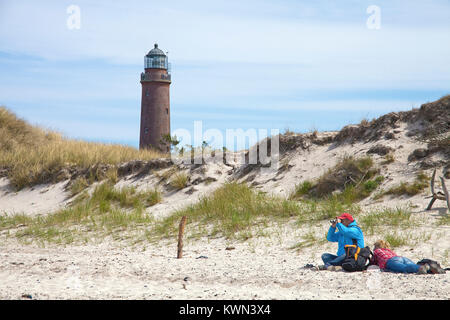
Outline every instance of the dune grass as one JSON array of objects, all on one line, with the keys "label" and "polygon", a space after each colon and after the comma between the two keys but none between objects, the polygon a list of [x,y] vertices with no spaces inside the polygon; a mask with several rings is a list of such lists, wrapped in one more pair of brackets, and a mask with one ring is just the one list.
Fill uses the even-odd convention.
[{"label": "dune grass", "polygon": [[363,227],[368,228],[374,226],[385,226],[406,227],[410,227],[413,223],[411,211],[407,209],[403,208],[399,208],[393,209],[389,208],[387,209],[383,209],[379,211],[374,212],[370,212],[363,216],[359,217],[359,222]]},{"label": "dune grass", "polygon": [[373,161],[370,157],[356,158],[349,156],[345,156],[334,167],[330,169],[315,181],[306,180],[298,184],[289,198],[291,200],[299,201],[301,207],[312,214],[306,215],[301,215],[298,220],[299,224],[309,221],[318,221],[335,218],[343,212],[347,212],[353,215],[358,215],[362,209],[358,206],[357,202],[369,196],[381,183],[385,178],[382,176],[377,176],[378,169],[373,168]]},{"label": "dune grass", "polygon": [[[201,198],[199,202],[177,211],[163,219],[156,222],[149,238],[156,239],[167,237],[176,239],[179,222],[182,216],[187,216],[188,222],[186,229],[197,238],[202,236],[211,237],[224,237],[228,239],[246,240],[256,235],[267,234],[267,232],[254,233],[254,231],[266,228],[274,223],[283,224],[295,221],[298,227],[310,227],[315,224],[324,222],[335,217],[343,212],[348,212],[355,217],[366,235],[378,235],[391,241],[394,247],[402,246],[416,243],[418,239],[405,232],[419,223],[408,208],[381,209],[362,215],[361,208],[351,201],[341,201],[346,198],[331,196],[321,199],[303,199],[299,201],[288,200],[272,196],[256,191],[245,184],[229,183],[223,186],[210,195]],[[314,245],[323,245],[326,241],[326,237],[319,237],[311,230],[302,235],[301,240],[290,248],[297,250]]]},{"label": "dune grass", "polygon": [[428,185],[427,183],[423,183],[419,181],[416,181],[412,183],[402,182],[398,185],[394,187],[389,188],[388,190],[383,193],[386,195],[398,195],[396,196],[405,195],[412,196],[417,194],[423,191]]},{"label": "dune grass", "polygon": [[308,247],[321,245],[327,242],[327,233],[324,233],[322,237],[317,237],[314,231],[310,229],[310,231],[306,233],[302,236],[302,240],[289,248],[294,250],[299,251],[304,248]]},{"label": "dune grass", "polygon": [[90,195],[85,191],[78,196],[71,207],[43,217],[31,217],[19,214],[11,216],[0,217],[0,231],[8,230],[11,236],[18,238],[22,242],[30,242],[66,244],[91,239],[101,239],[107,235],[119,239],[126,236],[136,242],[145,241],[154,242],[165,238],[176,239],[181,216],[187,215],[186,238],[191,239],[222,237],[233,240],[246,240],[255,236],[271,236],[274,231],[271,227],[289,224],[294,227],[307,228],[298,243],[290,248],[297,250],[314,245],[323,245],[326,241],[326,237],[317,236],[310,228],[325,223],[324,233],[329,220],[344,212],[350,212],[357,220],[366,236],[378,235],[388,240],[395,246],[414,244],[416,240],[408,231],[419,223],[407,208],[389,209],[381,209],[362,215],[359,206],[341,202],[336,196],[320,200],[314,199],[295,201],[268,195],[253,189],[244,184],[234,182],[225,184],[209,195],[201,198],[199,202],[177,211],[160,220],[155,220],[145,213],[144,209],[159,202],[162,198],[157,190],[142,192],[130,187],[115,189],[110,181],[98,185]]},{"label": "dune grass", "polygon": [[353,215],[357,215],[361,212],[361,208],[356,204],[352,201],[348,200],[344,201],[338,195],[333,195],[323,199],[305,199],[298,202],[299,207],[303,210],[304,214],[298,216],[297,220],[299,224],[310,222],[311,223],[326,220],[333,219],[338,216],[344,212],[349,213]]},{"label": "dune grass", "polygon": [[17,190],[40,183],[53,182],[58,179],[58,174],[63,168],[72,167],[83,169],[99,164],[105,164],[116,165],[120,163],[136,159],[147,160],[168,156],[154,150],[138,150],[133,147],[115,144],[107,144],[68,139],[56,132],[40,128],[29,124],[4,107],[0,107],[0,168],[6,169],[11,183]]},{"label": "dune grass", "polygon": [[362,182],[366,181],[375,176],[378,171],[373,168],[373,162],[372,158],[368,156],[360,158],[356,158],[352,156],[345,156],[332,168],[331,168],[319,178],[315,186],[313,196],[320,197],[326,196],[337,190],[343,190],[348,186],[359,186]]},{"label": "dune grass", "polygon": [[188,174],[184,172],[179,172],[177,173],[176,173],[170,178],[169,185],[176,189],[176,190],[180,190],[184,188],[188,185],[189,179],[190,178]]},{"label": "dune grass", "polygon": [[89,183],[85,177],[81,176],[81,177],[76,178],[70,187],[70,192],[71,196],[74,196],[79,193],[85,189],[89,186]]},{"label": "dune grass", "polygon": [[384,191],[378,193],[373,199],[378,199],[386,195],[391,195],[400,196],[404,195],[413,196],[420,193],[429,186],[430,182],[430,178],[424,172],[420,172],[416,175],[416,179],[412,182],[403,182]]},{"label": "dune grass", "polygon": [[145,213],[145,208],[156,204],[161,201],[161,196],[158,190],[144,191],[138,191],[134,188],[130,187],[115,189],[111,183],[107,181],[98,185],[90,195],[85,191],[76,198],[72,206],[45,216],[32,217],[19,214],[8,216],[0,216],[0,230],[11,230],[20,227],[14,234],[16,238],[26,241],[39,241],[43,243],[69,243],[80,239],[94,231],[94,236],[101,234],[109,234],[116,230],[128,230],[138,225],[148,225],[152,223],[153,219]]},{"label": "dune grass", "polygon": [[337,201],[349,204],[359,201],[369,196],[381,183],[385,177],[378,175],[379,170],[374,167],[372,158],[369,157],[355,158],[351,156],[345,156],[332,168],[331,168],[315,181],[304,181],[298,184],[289,198],[293,200],[306,199],[311,199],[322,200],[330,197]]},{"label": "dune grass", "polygon": [[184,209],[175,212],[156,224],[155,229],[156,234],[164,236],[171,236],[176,235],[178,224],[182,216],[186,215],[188,224],[208,225],[212,227],[211,235],[220,235],[229,238],[235,238],[240,233],[248,231],[253,226],[263,223],[269,219],[286,218],[299,215],[300,211],[300,207],[295,203],[290,201],[268,196],[253,190],[246,185],[234,183],[228,183],[218,189],[209,196],[202,197],[199,202]]},{"label": "dune grass", "polygon": [[411,241],[410,241],[408,236],[404,234],[394,233],[391,232],[384,235],[384,239],[390,244],[392,248],[395,248],[411,244]]},{"label": "dune grass", "polygon": [[269,195],[255,190],[244,184],[233,182],[225,184],[210,195],[201,198],[199,202],[177,211],[156,223],[154,230],[155,237],[171,237],[176,235],[179,222],[182,216],[187,216],[187,221],[199,235],[208,236],[223,236],[229,239],[249,238],[254,227],[265,226],[271,223],[284,223],[292,219],[299,224],[312,223],[335,217],[344,211],[356,213],[360,210],[355,206],[348,206],[334,199],[326,201],[307,201],[299,202]]},{"label": "dune grass", "polygon": [[309,194],[309,193],[312,189],[314,185],[310,180],[306,180],[296,185],[294,193],[289,197],[292,199],[298,199]]},{"label": "dune grass", "polygon": [[380,231],[380,238],[384,239],[384,240],[388,241],[392,248],[402,247],[406,246],[409,247],[413,247],[417,245],[431,240],[432,236],[432,232],[414,232],[405,230],[391,229],[389,230]]},{"label": "dune grass", "polygon": [[[430,240],[433,232],[425,230],[426,231],[419,232],[416,228],[427,223],[424,219],[413,215],[409,207],[399,207],[394,209],[390,208],[381,209],[366,213],[358,218],[358,222],[364,232],[365,236],[370,237],[375,236],[379,239],[383,239],[389,242],[393,248],[405,246],[414,246],[420,243],[426,242]],[[368,245],[373,245],[369,243]]]},{"label": "dune grass", "polygon": [[144,192],[139,192],[133,187],[124,187],[120,189],[116,189],[111,182],[107,181],[98,185],[90,196],[86,193],[79,196],[75,201],[75,203],[81,203],[86,200],[88,204],[98,205],[103,203],[110,204],[117,204],[123,208],[132,208],[137,209],[151,206],[160,202],[161,200],[161,195],[159,191],[155,190]]},{"label": "dune grass", "polygon": [[446,215],[441,216],[438,221],[438,225],[450,225],[450,214],[446,214]]}]

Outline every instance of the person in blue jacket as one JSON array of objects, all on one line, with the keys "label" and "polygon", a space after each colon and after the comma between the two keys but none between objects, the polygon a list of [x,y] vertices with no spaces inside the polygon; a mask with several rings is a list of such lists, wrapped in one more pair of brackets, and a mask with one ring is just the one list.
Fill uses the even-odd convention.
[{"label": "person in blue jacket", "polygon": [[351,239],[356,239],[358,248],[364,248],[364,239],[362,230],[358,227],[356,222],[352,216],[348,213],[344,213],[336,218],[335,222],[331,225],[327,234],[327,240],[331,242],[338,242],[338,247],[337,254],[335,255],[328,253],[323,253],[322,258],[324,265],[320,269],[333,270],[337,270],[342,263],[345,257],[345,245],[353,245],[353,240]]}]

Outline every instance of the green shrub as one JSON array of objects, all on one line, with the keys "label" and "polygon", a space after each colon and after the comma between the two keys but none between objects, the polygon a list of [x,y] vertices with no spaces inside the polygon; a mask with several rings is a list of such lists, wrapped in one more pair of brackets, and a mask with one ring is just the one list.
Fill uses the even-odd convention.
[{"label": "green shrub", "polygon": [[355,158],[351,156],[345,156],[332,168],[328,170],[325,174],[320,177],[314,187],[314,193],[316,197],[321,197],[329,195],[334,191],[339,190],[343,190],[348,186],[354,186],[358,185],[365,180],[372,178],[378,171],[377,169],[373,169],[373,162],[372,158],[368,156],[360,158]]},{"label": "green shrub", "polygon": [[313,187],[313,183],[311,181],[307,180],[303,182],[297,185],[296,185],[294,193],[292,194],[290,198],[293,199],[297,199],[309,193]]},{"label": "green shrub", "polygon": [[330,169],[315,182],[305,181],[297,185],[294,191],[290,196],[290,199],[296,200],[308,198],[311,199],[325,199],[329,197],[336,197],[340,202],[349,203],[362,200],[371,194],[371,192],[377,188],[384,178],[379,175],[376,179],[370,180],[378,173],[378,169],[373,168],[373,161],[370,157],[356,158],[348,156],[340,160],[334,167]]}]

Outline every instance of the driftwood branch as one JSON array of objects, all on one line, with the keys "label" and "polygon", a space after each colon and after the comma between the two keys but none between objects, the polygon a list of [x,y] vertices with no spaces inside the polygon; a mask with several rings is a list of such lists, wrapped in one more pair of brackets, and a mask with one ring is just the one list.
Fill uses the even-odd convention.
[{"label": "driftwood branch", "polygon": [[178,240],[177,255],[177,259],[183,258],[182,257],[183,243],[183,239],[184,231],[186,223],[187,217],[185,216],[183,216],[180,222],[179,227]]},{"label": "driftwood branch", "polygon": [[433,197],[429,203],[426,209],[428,211],[429,209],[430,211],[432,207],[437,198]]},{"label": "driftwood branch", "polygon": [[445,184],[445,181],[443,177],[440,177],[441,182],[444,193],[440,191],[436,192],[435,191],[434,187],[434,183],[436,172],[436,168],[433,172],[430,184],[432,194],[431,199],[426,209],[427,210],[431,210],[431,209],[433,205],[436,200],[444,200],[447,202],[447,206],[450,211],[450,203],[449,194],[447,188]]},{"label": "driftwood branch", "polygon": [[435,193],[434,188],[434,184],[436,172],[436,169],[434,169],[431,179],[431,194],[434,195]]},{"label": "driftwood branch", "polygon": [[359,182],[357,182],[357,184],[355,180],[351,178],[351,176],[349,177],[355,184],[356,183],[355,187],[356,187],[363,182],[363,181],[365,177],[369,171],[367,170],[361,178]]},{"label": "driftwood branch", "polygon": [[449,194],[447,188],[445,184],[445,181],[443,177],[440,177],[441,182],[442,186],[444,192],[447,205],[447,206],[450,211],[450,203]]}]

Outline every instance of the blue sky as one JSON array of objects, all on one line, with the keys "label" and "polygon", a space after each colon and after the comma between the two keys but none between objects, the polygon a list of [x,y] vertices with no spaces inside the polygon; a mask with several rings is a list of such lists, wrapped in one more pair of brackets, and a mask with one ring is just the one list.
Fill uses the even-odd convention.
[{"label": "blue sky", "polygon": [[[172,130],[179,128],[193,130],[193,120],[203,120],[203,129],[277,128],[281,131],[337,130],[346,124],[358,122],[364,118],[370,119],[391,111],[407,110],[450,93],[450,1],[330,1],[317,0],[239,1],[130,1],[118,3],[110,1],[4,1],[0,2],[0,103],[32,123],[60,131],[70,137],[97,141],[123,143],[138,147],[139,134],[140,92],[139,74],[143,71],[143,58],[156,41],[163,50],[168,51],[172,69],[171,102]],[[81,29],[67,29],[67,8],[73,4],[80,7]],[[368,29],[366,22],[370,15],[366,11],[371,4],[381,9],[380,29]]]}]

